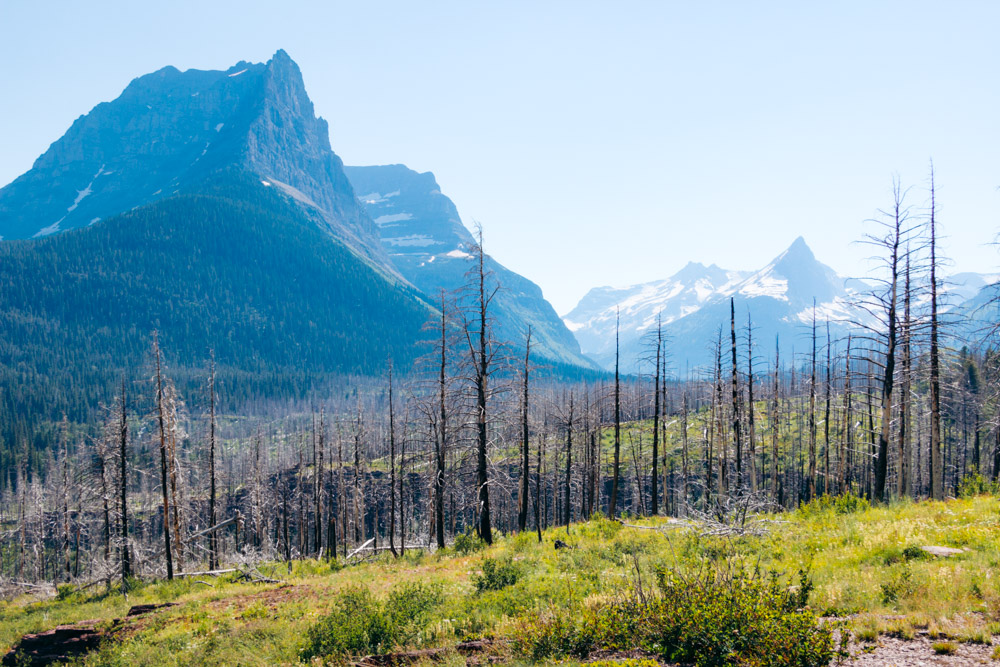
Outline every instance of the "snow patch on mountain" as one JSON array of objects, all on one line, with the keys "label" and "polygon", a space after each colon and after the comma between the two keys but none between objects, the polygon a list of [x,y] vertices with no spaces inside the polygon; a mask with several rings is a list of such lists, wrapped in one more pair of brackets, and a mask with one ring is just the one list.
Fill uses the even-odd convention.
[{"label": "snow patch on mountain", "polygon": [[432,245],[435,243],[434,239],[426,235],[418,234],[414,234],[400,237],[383,237],[382,242],[394,247],[403,246],[415,246],[422,247]]},{"label": "snow patch on mountain", "polygon": [[74,211],[79,205],[81,201],[93,192],[92,187],[96,181],[103,173],[105,165],[102,165],[98,171],[84,189],[77,191],[77,195],[72,205],[67,208],[67,213]]},{"label": "snow patch on mountain", "polygon": [[409,213],[398,213],[396,214],[392,214],[382,215],[375,218],[374,219],[375,224],[381,226],[392,223],[410,220],[413,216]]}]

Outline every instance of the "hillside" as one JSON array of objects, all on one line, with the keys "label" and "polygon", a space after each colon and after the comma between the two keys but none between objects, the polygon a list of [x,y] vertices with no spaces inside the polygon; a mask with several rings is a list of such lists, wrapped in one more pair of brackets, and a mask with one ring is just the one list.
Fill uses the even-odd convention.
[{"label": "hillside", "polygon": [[[316,651],[335,662],[369,657],[361,664],[387,664],[391,661],[442,660],[447,664],[510,662],[652,659],[726,665],[738,655],[762,665],[827,665],[843,648],[864,665],[919,661],[947,665],[998,657],[991,643],[1000,640],[1000,590],[990,574],[1000,556],[995,538],[1000,508],[996,497],[984,496],[945,502],[905,502],[875,509],[856,503],[818,501],[788,515],[751,517],[747,535],[715,536],[698,520],[645,519],[615,523],[599,517],[564,528],[548,527],[540,542],[533,532],[504,537],[490,548],[465,535],[445,550],[408,549],[398,560],[384,552],[376,558],[257,563],[255,570],[275,583],[241,583],[237,574],[138,584],[127,600],[118,594],[62,588],[58,600],[34,593],[0,606],[0,652],[16,644],[20,636],[87,619],[98,619],[80,626],[105,635],[105,643],[83,660],[86,665],[306,664]],[[707,572],[728,573],[705,598],[693,594]],[[130,606],[166,603],[174,605],[125,619]],[[933,556],[923,546],[952,547],[952,556]],[[754,614],[742,599],[777,615]],[[783,612],[769,606],[775,598],[790,603]],[[730,599],[729,608],[698,607]],[[685,582],[671,603],[668,594],[681,581]],[[745,592],[727,599],[734,584]],[[563,540],[570,548],[553,549],[556,540]]]},{"label": "hillside", "polygon": [[290,199],[245,173],[224,173],[191,193],[175,195],[88,227],[32,241],[13,241],[0,243],[0,327],[5,332],[0,345],[0,386],[10,388],[3,395],[3,432],[12,438],[17,420],[47,415],[54,419],[64,410],[72,420],[82,420],[110,397],[121,374],[144,375],[153,331],[157,330],[169,364],[183,381],[193,371],[202,383],[210,349],[214,353],[233,401],[258,394],[301,395],[314,377],[324,373],[379,373],[391,355],[404,368],[419,354],[420,329],[433,313],[412,288],[391,280],[327,234]]}]

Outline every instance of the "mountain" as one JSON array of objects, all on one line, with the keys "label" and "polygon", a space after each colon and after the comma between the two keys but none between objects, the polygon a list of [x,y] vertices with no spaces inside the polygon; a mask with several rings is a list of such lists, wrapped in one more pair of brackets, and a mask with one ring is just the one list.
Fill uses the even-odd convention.
[{"label": "mountain", "polygon": [[[454,291],[467,283],[466,273],[473,267],[471,250],[475,244],[474,238],[462,222],[454,203],[442,193],[432,172],[419,173],[401,165],[346,167],[346,173],[357,194],[376,224],[383,249],[401,275],[425,294],[431,302],[437,302],[441,290]],[[494,301],[498,337],[510,341],[522,341],[528,324],[532,327],[534,348],[538,356],[559,363],[595,369],[593,362],[581,354],[579,344],[544,296],[536,284],[505,267],[488,254],[484,263],[501,287]]]},{"label": "mountain", "polygon": [[[182,192],[87,227],[32,241],[0,242],[0,438],[12,443],[20,421],[67,413],[71,419],[84,419],[109,399],[123,373],[130,381],[147,376],[152,331],[157,331],[170,374],[188,395],[201,396],[209,350],[214,351],[225,399],[234,403],[266,396],[303,396],[328,373],[380,373],[389,357],[405,367],[422,351],[414,344],[433,312],[412,288],[392,282],[322,230],[298,205],[244,172],[219,173],[195,192]],[[149,392],[141,380],[137,393]]]},{"label": "mountain", "polygon": [[773,350],[776,335],[782,342],[783,354],[789,354],[811,326],[815,298],[817,320],[822,327],[829,319],[836,334],[843,328],[842,320],[864,315],[851,306],[852,297],[864,286],[856,281],[846,280],[817,260],[803,238],[799,237],[783,252],[762,269],[754,272],[727,271],[714,266],[691,263],[667,280],[616,289],[605,287],[592,289],[564,319],[576,335],[584,352],[597,360],[606,368],[614,368],[616,308],[621,314],[620,346],[623,367],[632,371],[640,369],[637,360],[643,353],[643,337],[655,330],[658,315],[670,342],[668,347],[674,367],[711,365],[713,358],[712,347],[722,326],[728,337],[730,314],[730,298],[734,299],[738,326],[744,328],[749,316],[754,326],[754,335],[760,349]]},{"label": "mountain", "polygon": [[[133,80],[115,101],[100,104],[78,120],[36,160],[32,168],[0,191],[0,441],[14,444],[32,436],[46,419],[91,420],[123,376],[137,381],[144,394],[152,332],[157,331],[171,375],[188,395],[203,391],[206,360],[213,350],[224,394],[234,402],[310,394],[342,374],[379,375],[391,360],[404,372],[423,352],[424,325],[435,317],[436,290],[463,282],[471,238],[430,174],[420,175],[400,167],[351,171],[366,184],[365,193],[384,192],[391,205],[362,204],[331,145],[327,123],[315,115],[298,67],[282,50],[265,64],[241,62],[225,71],[176,70],[172,66]],[[496,313],[501,336],[519,341],[526,322],[536,327],[539,350],[564,374],[594,368],[535,285],[490,259],[489,266],[505,286]],[[431,270],[406,253],[383,216],[405,215],[443,245],[426,258]]]},{"label": "mountain", "polygon": [[[841,337],[859,324],[874,325],[873,316],[857,303],[879,285],[862,280],[844,278],[817,259],[801,236],[763,268],[754,272],[729,271],[692,262],[669,279],[621,288],[602,287],[591,289],[563,319],[579,340],[583,351],[609,370],[614,367],[616,316],[620,313],[620,355],[622,368],[630,372],[645,370],[640,361],[648,349],[647,337],[655,330],[658,316],[662,322],[671,364],[683,374],[685,367],[713,366],[714,347],[721,333],[724,348],[729,345],[732,298],[735,306],[740,347],[745,349],[748,320],[751,324],[757,358],[770,360],[774,354],[776,337],[780,344],[780,354],[786,359],[811,347],[811,328],[815,311],[819,337],[825,340],[828,321],[832,338]],[[997,295],[998,274],[956,273],[943,281],[940,290],[939,311],[945,315],[944,345],[959,347],[967,340],[975,340],[995,318],[996,305],[984,306]],[[913,304],[914,317],[925,316],[929,295],[923,290],[916,292]]]},{"label": "mountain", "polygon": [[307,209],[330,234],[383,271],[396,273],[378,241],[378,231],[356,199],[337,155],[331,149],[327,122],[315,116],[299,68],[282,49],[267,64],[238,63],[226,71],[178,70],[170,66],[133,80],[115,101],[100,104],[73,123],[69,130],[35,161],[31,169],[0,191],[0,239],[41,238],[61,231],[85,227],[103,219],[186,190],[220,169],[233,168],[257,175],[261,185],[275,187]]},{"label": "mountain", "polygon": [[224,390],[233,401],[273,396],[303,396],[335,374],[383,372],[390,357],[404,369],[422,352],[422,326],[434,316],[433,305],[400,274],[382,247],[377,228],[358,199],[330,145],[326,122],[315,117],[297,65],[281,50],[266,64],[240,63],[225,71],[163,69],[132,81],[116,100],[101,104],[79,119],[24,174],[0,191],[0,299],[0,438],[9,443],[25,439],[37,421],[67,413],[70,419],[87,419],[110,397],[119,378],[146,376],[152,331],[157,330],[172,376],[188,390],[200,392],[209,350],[214,350]]},{"label": "mountain", "polygon": [[668,324],[698,310],[724,287],[745,278],[746,273],[726,271],[714,265],[708,266],[691,261],[680,271],[666,280],[619,288],[601,287],[590,290],[571,312],[564,316],[564,321],[577,338],[583,351],[609,366],[613,366],[616,321],[619,316],[624,341],[640,337],[648,330],[655,329],[658,314],[663,324]]}]

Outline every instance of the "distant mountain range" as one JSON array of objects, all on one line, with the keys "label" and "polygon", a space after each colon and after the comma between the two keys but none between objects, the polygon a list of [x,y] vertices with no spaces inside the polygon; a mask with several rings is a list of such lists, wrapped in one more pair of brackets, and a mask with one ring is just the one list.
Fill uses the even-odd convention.
[{"label": "distant mountain range", "polygon": [[[728,341],[730,325],[730,299],[734,300],[741,345],[745,346],[746,324],[752,322],[756,353],[770,360],[774,353],[776,338],[786,359],[807,346],[814,314],[824,338],[827,321],[834,337],[848,332],[851,322],[870,322],[870,315],[856,305],[860,296],[871,291],[873,286],[862,280],[844,278],[818,260],[801,236],[783,252],[759,271],[732,271],[692,262],[668,279],[621,288],[601,287],[590,290],[563,319],[579,340],[582,351],[609,370],[614,366],[616,322],[620,316],[620,352],[622,368],[631,371],[641,370],[647,347],[646,340],[656,329],[658,317],[663,327],[674,371],[684,372],[685,367],[709,366],[714,362],[713,346],[721,332]],[[956,310],[966,309],[990,285],[996,283],[1000,276],[960,272],[945,281],[943,302]]]},{"label": "distant mountain range", "polygon": [[[454,203],[443,194],[432,173],[418,173],[402,165],[346,167],[346,173],[359,197],[377,226],[382,245],[396,269],[410,282],[435,302],[441,290],[454,291],[467,284],[475,239],[462,222]],[[544,297],[536,284],[503,266],[488,255],[484,265],[501,287],[495,299],[496,332],[500,339],[520,343],[524,338],[527,326],[532,328],[533,349],[538,356],[550,361],[592,369],[598,368],[593,361],[581,354],[579,344]]]},{"label": "distant mountain range", "polygon": [[[383,373],[390,357],[403,368],[426,350],[418,344],[424,323],[434,318],[439,289],[453,290],[464,283],[472,238],[430,174],[418,174],[400,166],[353,168],[347,173],[331,146],[326,121],[316,117],[297,66],[283,50],[265,64],[241,62],[225,71],[176,70],[170,66],[132,81],[120,96],[82,116],[23,174],[0,192],[0,438],[13,434],[18,414],[70,410],[72,417],[108,398],[109,388],[122,371],[145,365],[150,335],[155,328],[177,376],[201,373],[210,350],[246,395],[305,392],[311,373]],[[572,372],[595,369],[536,286],[490,258],[487,264],[503,287],[494,315],[499,333],[518,343],[529,325],[535,330],[539,360]]]}]

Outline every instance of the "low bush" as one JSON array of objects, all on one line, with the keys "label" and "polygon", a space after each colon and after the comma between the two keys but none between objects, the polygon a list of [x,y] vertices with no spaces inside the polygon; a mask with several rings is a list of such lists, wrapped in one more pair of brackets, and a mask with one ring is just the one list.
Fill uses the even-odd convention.
[{"label": "low bush", "polygon": [[893,605],[913,595],[917,589],[917,585],[913,578],[912,571],[905,565],[889,573],[889,578],[880,585],[881,599],[882,603],[888,606]]},{"label": "low bush", "polygon": [[492,558],[486,558],[482,563],[482,572],[478,575],[474,575],[472,579],[478,594],[487,591],[499,591],[516,583],[520,575],[519,571],[510,560],[499,561]]},{"label": "low bush", "polygon": [[646,650],[667,660],[709,667],[735,664],[752,665],[781,665],[807,667],[828,664],[835,654],[831,626],[819,626],[817,617],[810,610],[798,609],[801,593],[782,586],[776,576],[767,581],[755,573],[730,573],[717,570],[689,576],[675,571],[661,571],[659,591],[649,592],[637,587],[599,608],[583,611],[578,620],[566,615],[543,615],[523,619],[514,632],[515,650],[534,660],[572,655],[583,656],[595,650]]},{"label": "low bush", "polygon": [[457,534],[454,541],[453,547],[456,553],[465,556],[483,549],[487,545],[479,536],[474,533],[470,527],[467,527],[465,532]]},{"label": "low bush", "polygon": [[329,614],[322,618],[308,630],[306,647],[302,650],[302,657],[307,660],[316,657],[334,656],[338,657],[388,652],[396,646],[411,642],[423,626],[430,611],[441,603],[442,592],[439,586],[416,583],[404,585],[393,590],[384,603],[376,599],[367,588],[356,586],[348,588],[338,595]]},{"label": "low bush", "polygon": [[937,655],[952,655],[956,653],[959,647],[953,642],[937,642],[932,644],[932,648]]},{"label": "low bush", "polygon": [[958,494],[959,498],[968,498],[980,495],[1000,495],[1000,482],[984,479],[981,475],[977,474],[962,479],[959,485]]},{"label": "low bush", "polygon": [[806,516],[811,516],[828,511],[841,515],[851,514],[866,511],[871,508],[870,502],[864,498],[850,493],[835,496],[827,495],[820,496],[800,505],[799,512]]}]

